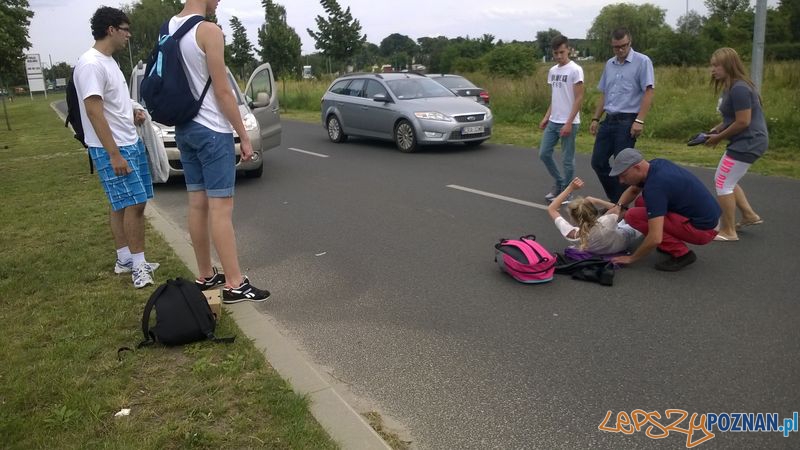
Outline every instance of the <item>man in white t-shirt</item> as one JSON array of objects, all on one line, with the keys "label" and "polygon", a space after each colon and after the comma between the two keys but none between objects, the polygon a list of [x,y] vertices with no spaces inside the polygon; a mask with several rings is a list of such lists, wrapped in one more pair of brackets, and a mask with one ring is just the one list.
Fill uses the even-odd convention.
[{"label": "man in white t-shirt", "polygon": [[[545,200],[549,203],[567,186],[574,177],[575,141],[580,122],[580,110],[584,93],[584,78],[582,68],[569,58],[569,42],[565,36],[559,35],[552,39],[551,44],[554,59],[557,64],[548,71],[548,83],[552,90],[550,106],[538,126],[544,131],[539,151],[539,157],[554,180],[553,188],[545,195]],[[554,160],[553,153],[556,144],[560,139],[562,154],[562,174]]]},{"label": "man in white t-shirt", "polygon": [[135,125],[143,122],[145,118],[144,111],[138,110],[134,113],[125,78],[111,54],[126,47],[130,34],[129,19],[121,10],[109,7],[100,7],[94,14],[90,22],[95,44],[79,58],[73,73],[73,80],[80,103],[81,120],[89,153],[97,170],[98,176],[110,202],[110,225],[117,250],[116,273],[132,273],[133,287],[140,288],[153,284],[152,272],[158,267],[158,263],[147,263],[144,254],[144,211],[147,200],[153,197],[152,183],[145,149],[137,134]]}]

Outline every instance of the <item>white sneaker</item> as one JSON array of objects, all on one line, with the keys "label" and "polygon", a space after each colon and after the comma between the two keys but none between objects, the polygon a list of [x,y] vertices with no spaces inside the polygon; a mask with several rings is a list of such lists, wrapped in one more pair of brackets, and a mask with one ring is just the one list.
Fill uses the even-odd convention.
[{"label": "white sneaker", "polygon": [[132,269],[132,279],[134,287],[138,289],[143,288],[148,285],[153,285],[154,283],[152,275],[152,270],[150,264],[144,263]]},{"label": "white sneaker", "polygon": [[[132,259],[127,261],[129,262],[123,263],[118,259],[117,259],[115,264],[114,271],[117,274],[129,273],[132,271],[133,265]],[[157,263],[148,262],[147,264],[151,267],[151,272],[155,272],[161,265]]]}]

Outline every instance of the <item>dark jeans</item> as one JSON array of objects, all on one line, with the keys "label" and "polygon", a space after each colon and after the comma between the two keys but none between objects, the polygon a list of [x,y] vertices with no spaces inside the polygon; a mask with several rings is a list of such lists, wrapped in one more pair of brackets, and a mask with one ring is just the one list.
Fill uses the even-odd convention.
[{"label": "dark jeans", "polygon": [[621,113],[619,114],[610,114],[600,123],[593,150],[591,164],[609,200],[614,203],[618,201],[621,195],[627,187],[618,182],[618,178],[608,176],[611,169],[609,159],[616,156],[622,149],[635,147],[636,139],[631,136],[630,131],[637,113]]}]

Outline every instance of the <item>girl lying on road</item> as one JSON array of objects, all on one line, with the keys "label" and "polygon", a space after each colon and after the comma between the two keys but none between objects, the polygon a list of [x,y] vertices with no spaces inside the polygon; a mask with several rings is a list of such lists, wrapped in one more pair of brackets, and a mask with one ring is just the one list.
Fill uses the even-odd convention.
[{"label": "girl lying on road", "polygon": [[580,250],[599,256],[616,254],[634,249],[641,242],[642,234],[622,221],[618,223],[618,214],[601,215],[597,208],[611,209],[615,204],[593,197],[578,197],[568,203],[567,208],[571,220],[574,225],[561,216],[560,207],[573,191],[583,188],[584,182],[577,177],[548,205],[548,213],[565,239]]}]

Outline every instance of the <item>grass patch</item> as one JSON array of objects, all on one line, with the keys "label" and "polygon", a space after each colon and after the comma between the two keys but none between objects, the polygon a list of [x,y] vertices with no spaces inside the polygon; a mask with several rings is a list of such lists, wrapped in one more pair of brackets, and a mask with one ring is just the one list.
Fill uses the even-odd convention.
[{"label": "grass patch", "polygon": [[402,440],[397,434],[387,429],[384,424],[383,419],[379,413],[374,411],[370,411],[362,414],[369,424],[393,450],[407,450],[411,448],[411,442]]},{"label": "grass patch", "polygon": [[[113,274],[114,250],[107,219],[107,201],[95,175],[89,175],[86,154],[50,108],[51,98],[18,99],[7,105],[12,131],[0,120],[0,189],[3,193],[3,212],[0,218],[0,333],[0,440],[3,448],[123,448],[148,449],[199,448],[337,448],[309,412],[307,399],[293,392],[225,313],[220,321],[219,335],[239,335],[235,345],[200,343],[177,348],[148,348],[117,358],[117,348],[134,345],[141,340],[140,319],[144,305],[153,288],[134,290],[129,276]],[[159,234],[147,228],[147,257],[162,264],[156,279],[193,276]],[[113,417],[122,408],[132,409],[129,417]]]}]

